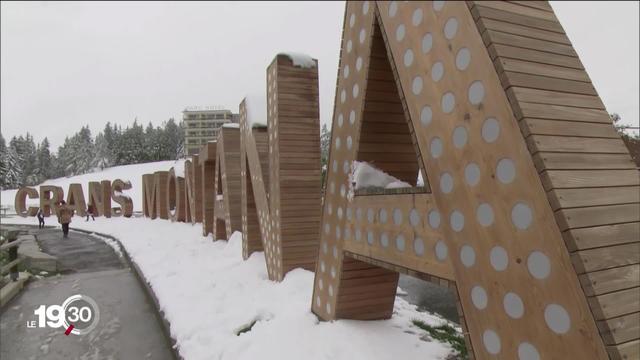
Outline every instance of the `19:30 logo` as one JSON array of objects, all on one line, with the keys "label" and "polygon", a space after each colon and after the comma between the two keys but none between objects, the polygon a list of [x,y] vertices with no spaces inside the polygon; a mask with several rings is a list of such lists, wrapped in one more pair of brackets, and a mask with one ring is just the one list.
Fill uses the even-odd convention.
[{"label": "19:30 logo", "polygon": [[[37,317],[37,327],[43,328],[45,327],[56,328],[62,327],[66,329],[65,334],[85,335],[95,328],[99,321],[99,309],[96,302],[90,297],[85,295],[76,294],[66,299],[62,305],[41,305],[33,312]],[[31,326],[28,322],[27,327],[36,327],[32,322]]]}]

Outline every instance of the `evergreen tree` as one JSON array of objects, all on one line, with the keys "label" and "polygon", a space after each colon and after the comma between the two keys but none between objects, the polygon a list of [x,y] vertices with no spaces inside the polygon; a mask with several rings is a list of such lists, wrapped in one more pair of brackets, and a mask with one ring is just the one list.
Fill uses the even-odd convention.
[{"label": "evergreen tree", "polygon": [[52,162],[50,150],[50,145],[48,140],[49,139],[45,137],[41,144],[39,144],[37,149],[36,156],[36,168],[34,173],[37,177],[37,184],[41,183],[48,179],[50,179],[52,174],[51,167],[52,169]]}]

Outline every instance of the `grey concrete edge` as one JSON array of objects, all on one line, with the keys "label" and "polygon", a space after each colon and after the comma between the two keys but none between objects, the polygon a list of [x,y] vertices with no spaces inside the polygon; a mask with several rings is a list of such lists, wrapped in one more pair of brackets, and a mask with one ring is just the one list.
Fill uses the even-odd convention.
[{"label": "grey concrete edge", "polygon": [[122,244],[119,239],[111,235],[93,231],[70,227],[71,230],[87,234],[88,235],[96,235],[111,239],[117,242],[128,265],[133,269],[137,279],[143,286],[146,296],[153,302],[155,309],[155,315],[160,323],[165,337],[170,346],[175,359],[184,360],[184,359],[179,352],[176,339],[171,336],[170,327],[170,323],[165,316],[164,311],[160,310],[160,304],[158,299],[150,284],[147,280],[144,274],[139,267],[133,260],[128,253],[126,249]]}]

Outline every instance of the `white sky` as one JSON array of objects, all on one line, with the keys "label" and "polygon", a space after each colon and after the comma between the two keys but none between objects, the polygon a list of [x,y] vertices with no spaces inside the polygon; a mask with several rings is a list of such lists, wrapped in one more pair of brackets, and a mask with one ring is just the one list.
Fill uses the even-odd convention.
[{"label": "white sky", "polygon": [[[136,116],[140,122],[158,124],[171,117],[178,118],[186,105],[221,105],[236,111],[239,103],[246,94],[264,90],[265,69],[277,52],[294,51],[309,54],[319,60],[321,121],[329,123],[332,114],[344,7],[343,2],[231,3],[6,3],[1,4],[1,78],[1,130],[5,139],[30,131],[38,141],[47,135],[55,148],[83,125],[89,124],[95,135],[109,121],[127,126]],[[552,2],[553,6],[609,111],[620,113],[625,122],[638,126],[639,75],[638,2]]]}]

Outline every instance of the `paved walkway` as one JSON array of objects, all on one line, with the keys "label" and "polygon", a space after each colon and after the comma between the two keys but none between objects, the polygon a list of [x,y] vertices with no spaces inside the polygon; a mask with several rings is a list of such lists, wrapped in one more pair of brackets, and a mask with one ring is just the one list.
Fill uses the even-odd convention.
[{"label": "paved walkway", "polygon": [[[29,228],[28,231],[36,236],[43,251],[58,257],[61,275],[30,282],[24,291],[3,308],[0,314],[0,358],[7,359],[174,359],[173,353],[163,333],[153,305],[146,296],[138,280],[123,260],[116,255],[112,248],[101,240],[85,234],[71,231],[68,239],[62,239],[61,229],[45,229]],[[26,328],[27,321],[37,319],[33,311],[41,305],[60,305],[65,299],[74,294],[88,295],[96,301],[100,310],[100,321],[97,327],[85,336],[65,336],[63,328]]]}]

